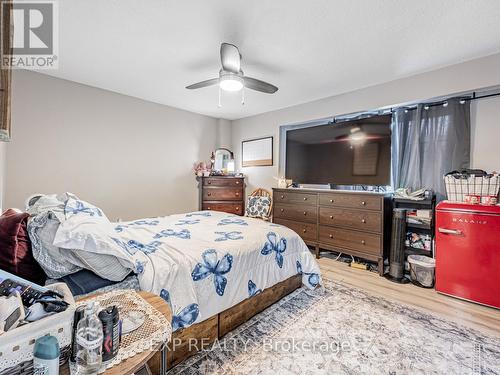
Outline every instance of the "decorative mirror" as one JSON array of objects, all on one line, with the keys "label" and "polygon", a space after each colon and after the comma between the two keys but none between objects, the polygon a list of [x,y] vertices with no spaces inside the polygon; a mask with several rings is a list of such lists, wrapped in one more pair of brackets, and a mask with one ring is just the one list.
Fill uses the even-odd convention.
[{"label": "decorative mirror", "polygon": [[222,172],[226,173],[230,173],[234,172],[234,156],[233,152],[225,148],[220,148],[215,150],[214,155],[214,162],[213,170]]}]

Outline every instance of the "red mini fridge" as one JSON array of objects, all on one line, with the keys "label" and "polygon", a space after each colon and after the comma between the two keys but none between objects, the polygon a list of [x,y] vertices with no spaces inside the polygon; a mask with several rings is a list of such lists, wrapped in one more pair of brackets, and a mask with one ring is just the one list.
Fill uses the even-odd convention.
[{"label": "red mini fridge", "polygon": [[436,210],[436,290],[441,293],[493,307],[500,308],[500,206],[492,206],[445,202],[438,203]]}]

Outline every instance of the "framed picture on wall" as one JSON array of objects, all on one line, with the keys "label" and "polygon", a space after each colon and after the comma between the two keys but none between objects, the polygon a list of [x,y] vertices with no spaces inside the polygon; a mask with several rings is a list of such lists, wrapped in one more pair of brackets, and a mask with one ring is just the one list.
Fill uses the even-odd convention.
[{"label": "framed picture on wall", "polygon": [[271,136],[269,137],[260,138],[256,139],[248,140],[242,142],[242,167],[259,166],[273,166],[273,137]]}]

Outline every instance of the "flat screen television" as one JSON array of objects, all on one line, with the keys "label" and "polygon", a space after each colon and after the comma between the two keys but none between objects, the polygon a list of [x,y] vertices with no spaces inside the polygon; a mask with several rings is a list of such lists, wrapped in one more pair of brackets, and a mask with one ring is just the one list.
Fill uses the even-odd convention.
[{"label": "flat screen television", "polygon": [[285,174],[287,179],[292,179],[295,183],[306,184],[355,185],[380,186],[389,186],[391,182],[391,115],[380,115],[372,117],[286,131],[286,157]]}]

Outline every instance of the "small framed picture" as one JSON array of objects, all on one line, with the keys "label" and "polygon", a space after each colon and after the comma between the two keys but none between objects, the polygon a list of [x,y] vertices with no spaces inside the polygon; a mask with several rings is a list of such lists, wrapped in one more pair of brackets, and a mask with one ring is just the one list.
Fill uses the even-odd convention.
[{"label": "small framed picture", "polygon": [[256,139],[248,140],[242,142],[242,167],[261,166],[273,166],[273,137],[271,136],[269,137],[260,138]]}]

